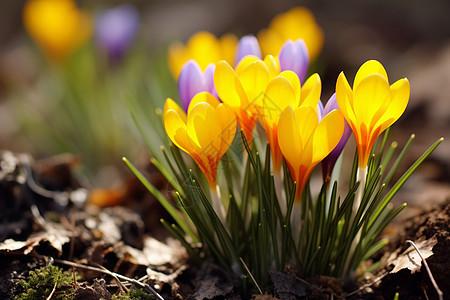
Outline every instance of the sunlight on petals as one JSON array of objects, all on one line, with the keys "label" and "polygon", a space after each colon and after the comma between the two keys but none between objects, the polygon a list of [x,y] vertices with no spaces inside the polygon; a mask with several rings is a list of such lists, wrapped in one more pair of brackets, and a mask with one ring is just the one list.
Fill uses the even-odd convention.
[{"label": "sunlight on petals", "polygon": [[315,109],[310,106],[301,106],[293,110],[291,106],[286,108],[281,115],[278,126],[278,135],[280,148],[290,169],[292,178],[297,184],[295,198],[295,202],[300,202],[302,191],[314,167],[334,149],[340,140],[344,130],[344,119],[339,110],[333,110],[328,114],[319,122]]},{"label": "sunlight on petals", "polygon": [[181,71],[182,67],[188,60],[192,59],[196,61],[204,72],[208,65],[212,63],[214,64],[220,60],[225,60],[231,64],[233,63],[238,41],[234,35],[230,34],[223,35],[222,37],[218,38],[211,33],[204,31],[200,31],[191,36],[186,44],[176,41],[169,45],[168,54],[168,61],[170,70],[174,78],[178,78]]},{"label": "sunlight on petals", "polygon": [[230,146],[234,138],[236,131],[236,118],[232,110],[213,96],[205,91],[194,96],[189,107],[187,116],[183,119],[184,111],[175,103],[169,98],[164,105],[164,124],[167,135],[174,144],[193,158],[204,174],[211,188],[215,191],[217,182],[217,167],[221,159]]},{"label": "sunlight on petals", "polygon": [[409,101],[410,89],[409,83],[407,79],[402,79],[389,86],[387,74],[382,64],[374,60],[370,60],[362,65],[355,76],[353,91],[343,73],[339,75],[336,86],[336,95],[338,104],[344,116],[351,127],[354,134],[358,147],[359,167],[364,169],[367,165],[371,150],[374,145],[376,140],[381,133],[395,122],[403,113]]}]

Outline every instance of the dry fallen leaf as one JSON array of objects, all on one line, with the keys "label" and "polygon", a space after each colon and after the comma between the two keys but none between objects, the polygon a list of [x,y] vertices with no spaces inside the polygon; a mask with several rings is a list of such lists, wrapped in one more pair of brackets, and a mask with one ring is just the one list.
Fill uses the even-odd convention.
[{"label": "dry fallen leaf", "polygon": [[[396,273],[401,270],[406,268],[410,270],[412,275],[413,274],[421,269],[422,264],[422,260],[417,252],[412,245],[399,256],[390,263],[394,265],[394,269],[389,273]],[[415,243],[424,259],[425,259],[433,255],[432,249],[437,242],[437,239],[434,235],[432,238],[420,240]]]}]

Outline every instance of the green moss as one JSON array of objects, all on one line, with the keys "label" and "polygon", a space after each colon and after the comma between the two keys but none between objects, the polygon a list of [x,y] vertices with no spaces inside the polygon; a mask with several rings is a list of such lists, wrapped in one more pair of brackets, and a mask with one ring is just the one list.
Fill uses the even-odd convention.
[{"label": "green moss", "polygon": [[45,299],[49,296],[56,284],[56,289],[51,299],[73,299],[73,294],[74,290],[73,288],[74,278],[72,272],[64,271],[58,267],[50,265],[29,272],[29,274],[26,280],[22,279],[19,283],[23,290],[23,292],[15,297],[15,300],[30,300]]},{"label": "green moss", "polygon": [[146,300],[155,299],[155,296],[152,294],[150,294],[141,289],[133,289],[125,293],[121,293],[118,295],[113,295],[111,300]]}]

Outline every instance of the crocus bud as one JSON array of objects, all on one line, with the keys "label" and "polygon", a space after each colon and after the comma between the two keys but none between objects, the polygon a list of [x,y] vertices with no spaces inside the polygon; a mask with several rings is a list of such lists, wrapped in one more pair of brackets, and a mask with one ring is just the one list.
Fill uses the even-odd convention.
[{"label": "crocus bud", "polygon": [[208,65],[204,73],[197,62],[193,60],[188,60],[183,66],[179,76],[178,82],[178,86],[179,96],[183,107],[186,112],[193,97],[198,93],[206,91],[218,98],[216,90],[214,84],[214,77],[215,65],[213,64]]},{"label": "crocus bud", "polygon": [[101,48],[105,49],[111,61],[120,61],[126,51],[130,46],[134,39],[138,29],[139,21],[139,14],[136,8],[129,4],[124,4],[114,8],[106,10],[99,15],[96,20],[96,28],[95,28],[97,40]]},{"label": "crocus bud", "polygon": [[278,56],[280,64],[281,71],[291,70],[297,74],[302,84],[306,75],[309,64],[309,57],[308,50],[305,43],[301,38],[295,41],[287,40],[283,45],[280,51]]},{"label": "crocus bud", "polygon": [[261,50],[258,41],[256,37],[252,35],[246,35],[241,38],[238,43],[236,52],[235,61],[235,66],[237,66],[243,57],[247,56],[248,55],[252,55],[257,57],[261,59],[262,57]]}]

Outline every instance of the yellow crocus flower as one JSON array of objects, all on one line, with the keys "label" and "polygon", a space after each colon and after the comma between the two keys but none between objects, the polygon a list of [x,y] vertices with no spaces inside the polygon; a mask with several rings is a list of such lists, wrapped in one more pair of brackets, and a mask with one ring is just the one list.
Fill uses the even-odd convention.
[{"label": "yellow crocus flower", "polygon": [[317,111],[317,105],[319,101],[321,93],[321,81],[318,74],[313,74],[305,83],[302,88],[298,77],[293,71],[284,71],[272,79],[268,84],[264,94],[262,105],[258,108],[258,112],[259,119],[265,130],[267,136],[271,151],[274,172],[279,174],[281,166],[282,157],[278,139],[278,125],[281,115],[285,109],[289,106],[296,108],[301,105],[309,106],[315,111]]},{"label": "yellow crocus flower", "polygon": [[25,3],[23,11],[23,19],[25,28],[33,39],[43,50],[48,57],[55,60],[62,60],[89,38],[91,33],[92,26],[90,17],[85,13],[79,10],[74,0],[30,0]]},{"label": "yellow crocus flower", "polygon": [[232,110],[218,100],[208,92],[201,92],[193,97],[188,109],[187,115],[172,99],[168,98],[164,106],[164,124],[167,134],[170,139],[176,146],[190,155],[198,165],[205,176],[209,184],[212,191],[216,191],[217,179],[217,169],[219,162],[230,146],[234,138],[236,130],[236,118]]},{"label": "yellow crocus flower", "polygon": [[304,7],[294,7],[288,11],[277,15],[272,20],[267,28],[260,31],[257,36],[260,44],[263,55],[278,55],[279,52],[284,42],[290,39],[294,41],[299,39],[303,39],[308,49],[310,60],[313,61],[318,57],[323,46],[324,38],[324,33],[320,26],[317,24],[314,16],[310,10]]},{"label": "yellow crocus flower", "polygon": [[233,64],[235,54],[238,41],[237,37],[232,34],[226,34],[219,38],[218,38],[211,33],[205,31],[201,31],[194,34],[185,45],[178,41],[171,44],[168,50],[168,61],[170,70],[175,79],[178,77],[183,66],[188,60],[192,59],[196,61],[204,72],[210,63],[214,64],[220,60],[224,60],[231,64]]},{"label": "yellow crocus flower", "polygon": [[277,129],[279,146],[284,157],[290,169],[291,175],[296,185],[295,203],[299,203],[303,189],[314,167],[321,161],[335,148],[342,136],[344,129],[344,118],[339,110],[334,110],[329,113],[319,122],[319,118],[316,109],[309,105],[302,105],[293,109],[292,106],[288,106],[281,115],[279,120]]},{"label": "yellow crocus flower", "polygon": [[221,100],[232,108],[236,115],[239,126],[244,133],[245,137],[250,145],[252,140],[253,131],[257,121],[257,112],[256,107],[261,106],[264,92],[271,78],[279,74],[280,70],[279,64],[277,59],[271,56],[267,56],[263,61],[255,56],[250,55],[243,58],[234,70],[227,61],[218,61],[214,75],[214,83],[218,94]]},{"label": "yellow crocus flower", "polygon": [[356,74],[352,90],[343,72],[339,76],[337,80],[336,91],[337,103],[345,118],[351,127],[356,139],[358,150],[359,168],[364,169],[367,165],[371,150],[376,140],[381,133],[395,122],[403,113],[408,103],[410,92],[410,87],[409,82],[406,78],[401,79],[390,85],[386,72],[382,64],[375,60],[369,60],[360,67]]}]

